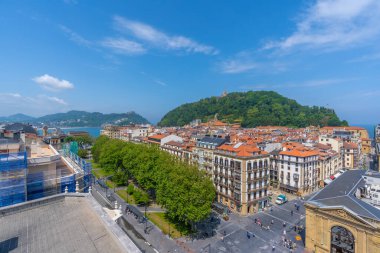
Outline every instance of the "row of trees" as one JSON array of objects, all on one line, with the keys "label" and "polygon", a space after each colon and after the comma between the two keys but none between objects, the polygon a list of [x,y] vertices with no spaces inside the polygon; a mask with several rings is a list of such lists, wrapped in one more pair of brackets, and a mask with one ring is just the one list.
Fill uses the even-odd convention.
[{"label": "row of trees", "polygon": [[215,190],[211,181],[205,173],[201,171],[196,167],[183,162],[156,147],[150,146],[143,144],[136,144],[110,139],[105,136],[100,136],[93,145],[92,152],[94,161],[100,164],[101,167],[107,171],[113,173],[113,180],[120,184],[127,184],[129,179],[133,179],[136,184],[142,189],[149,193],[150,197],[154,199],[167,210],[167,214],[171,219],[188,224],[198,222],[208,217],[211,211],[211,204],[215,197]]},{"label": "row of trees", "polygon": [[341,121],[333,110],[328,108],[315,106],[311,107],[301,105],[294,100],[285,97],[273,91],[251,91],[247,92],[237,92],[231,93],[224,97],[214,97],[203,99],[197,102],[182,105],[167,113],[159,123],[162,126],[181,126],[190,122],[194,119],[199,119],[206,121],[213,118],[216,113],[220,119],[231,123],[240,122],[243,127],[251,127],[271,125],[298,127],[305,127],[311,125],[318,126],[339,126],[349,124],[345,121]]}]

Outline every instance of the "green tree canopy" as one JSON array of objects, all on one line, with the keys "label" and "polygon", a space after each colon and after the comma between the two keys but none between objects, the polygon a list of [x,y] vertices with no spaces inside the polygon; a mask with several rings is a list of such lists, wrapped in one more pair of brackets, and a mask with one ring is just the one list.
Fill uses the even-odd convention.
[{"label": "green tree canopy", "polygon": [[[185,163],[156,147],[150,146],[143,144],[135,144],[118,140],[112,140],[101,135],[95,142],[92,149],[94,161],[99,163],[101,167],[108,171],[113,172],[113,179],[119,183],[123,182],[128,184],[128,178],[132,178],[137,186],[146,191],[160,204],[167,209],[169,217],[178,221],[188,224],[200,221],[208,217],[211,211],[211,204],[215,197],[215,189],[210,179],[203,171],[199,171],[197,167]],[[128,191],[133,193],[135,198],[138,203],[146,203],[148,197],[147,193],[134,189],[129,185]]]},{"label": "green tree canopy", "polygon": [[219,119],[230,123],[241,122],[243,127],[252,127],[268,125],[299,127],[305,127],[310,125],[319,126],[341,126],[348,125],[346,121],[341,121],[336,114],[334,110],[328,108],[315,106],[312,107],[299,105],[295,100],[289,99],[273,91],[250,91],[248,92],[237,92],[231,93],[224,97],[214,97],[203,99],[197,102],[182,105],[167,113],[158,124],[161,126],[181,126],[189,123],[195,119],[200,119],[204,122],[210,120],[217,114]]}]

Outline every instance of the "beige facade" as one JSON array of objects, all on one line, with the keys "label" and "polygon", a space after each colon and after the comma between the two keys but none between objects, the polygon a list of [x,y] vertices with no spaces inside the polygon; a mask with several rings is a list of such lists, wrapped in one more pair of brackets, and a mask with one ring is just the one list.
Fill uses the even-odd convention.
[{"label": "beige facade", "polygon": [[267,205],[268,201],[269,171],[270,158],[269,154],[257,150],[251,154],[247,153],[243,156],[237,151],[233,149],[227,150],[228,145],[224,145],[214,151],[214,163],[213,178],[217,193],[218,202],[228,207],[229,209],[242,215],[252,214],[256,212]]},{"label": "beige facade", "polygon": [[119,127],[115,126],[105,126],[101,131],[101,135],[104,135],[112,139],[120,139],[121,137],[121,132]]},{"label": "beige facade", "polygon": [[324,153],[320,153],[318,164],[318,171],[319,177],[320,187],[324,187],[324,180],[330,178],[330,176],[334,175],[339,172],[340,169],[342,169],[342,160],[340,154],[335,152],[335,153],[326,154]]},{"label": "beige facade", "polygon": [[380,222],[369,219],[364,219],[359,217],[345,208],[339,208],[321,209],[315,206],[306,203],[306,248],[313,252],[320,253],[318,252],[325,253],[334,252],[334,247],[332,242],[334,234],[331,232],[334,227],[342,228],[349,231],[352,235],[354,240],[352,251],[347,252],[366,253],[376,253],[380,252]]}]

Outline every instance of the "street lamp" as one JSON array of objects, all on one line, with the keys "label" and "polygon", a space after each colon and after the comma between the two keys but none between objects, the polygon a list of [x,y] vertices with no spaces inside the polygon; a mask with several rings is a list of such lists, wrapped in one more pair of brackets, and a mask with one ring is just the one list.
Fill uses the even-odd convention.
[{"label": "street lamp", "polygon": [[145,203],[145,215],[144,213],[145,217],[145,224],[144,233],[147,233],[147,214],[146,216],[147,208],[147,203]]}]

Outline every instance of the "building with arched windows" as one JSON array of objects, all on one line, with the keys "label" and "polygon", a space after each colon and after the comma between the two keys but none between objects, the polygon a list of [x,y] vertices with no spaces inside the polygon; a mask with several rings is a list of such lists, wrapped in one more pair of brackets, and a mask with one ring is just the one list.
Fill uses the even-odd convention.
[{"label": "building with arched windows", "polygon": [[367,172],[363,170],[352,170],[345,172],[322,190],[312,196],[305,204],[306,210],[306,248],[311,251],[316,252],[349,253],[375,253],[380,252],[380,209],[372,204],[370,200],[366,199],[365,193]]}]

